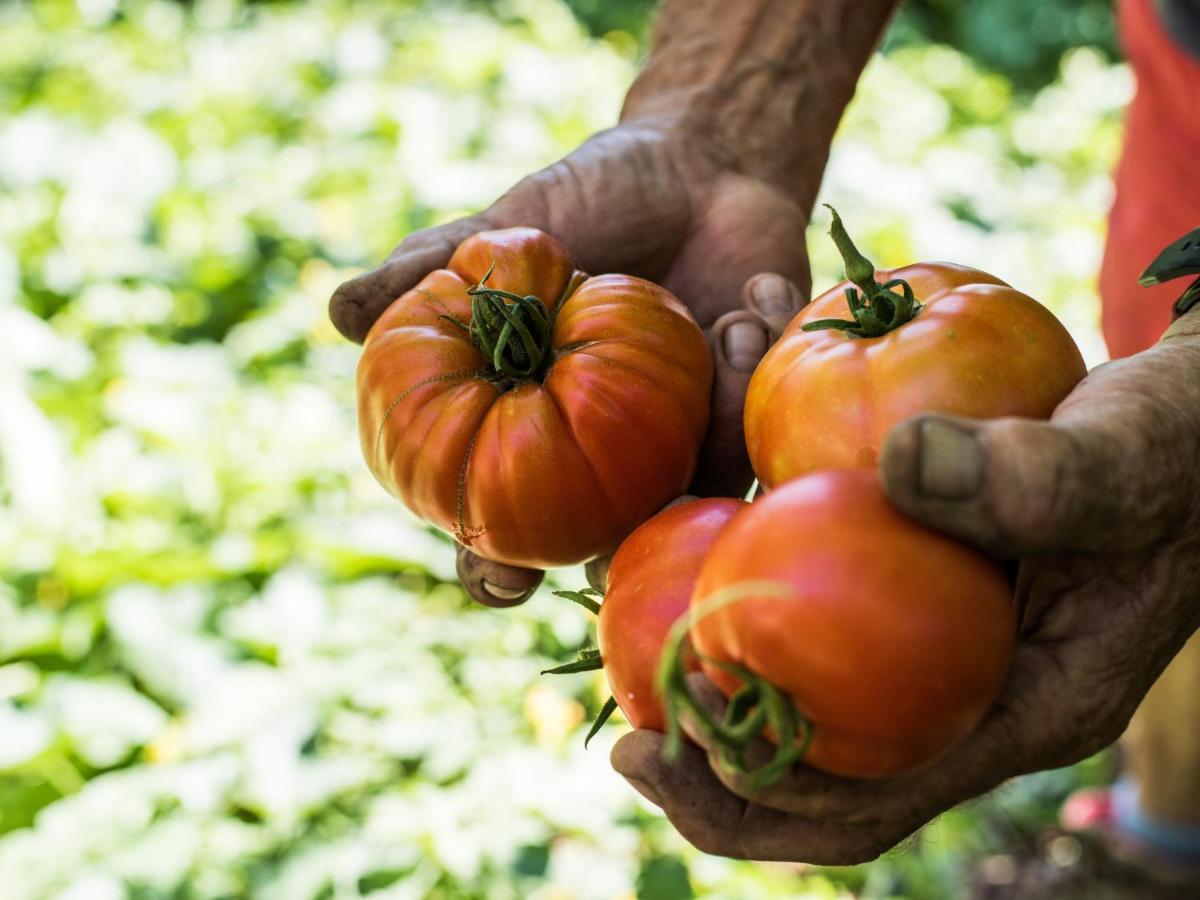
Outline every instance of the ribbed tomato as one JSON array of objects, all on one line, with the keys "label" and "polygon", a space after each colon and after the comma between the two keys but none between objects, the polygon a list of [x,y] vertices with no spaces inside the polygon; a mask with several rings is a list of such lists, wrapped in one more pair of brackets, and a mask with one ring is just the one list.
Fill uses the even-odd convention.
[{"label": "ribbed tomato", "polygon": [[[811,728],[811,741],[802,759],[811,766],[844,776],[881,777],[914,769],[930,762],[976,727],[1000,691],[1008,670],[1015,641],[1015,614],[1009,585],[1001,568],[979,552],[905,518],[889,504],[873,470],[845,469],[818,473],[794,480],[767,494],[734,519],[716,538],[698,577],[692,603],[691,641],[709,678],[728,695],[753,681],[719,666],[732,663],[785,696]],[[767,703],[769,725],[778,718]],[[733,602],[713,601],[724,592]]]},{"label": "ribbed tomato", "polygon": [[531,228],[512,228],[476,234],[457,248],[447,268],[433,272],[386,310],[368,334],[357,372],[359,427],[364,456],[377,479],[420,517],[448,531],[482,557],[514,565],[542,568],[577,563],[611,550],[634,527],[688,487],[709,416],[712,363],[704,335],[685,307],[661,286],[627,275],[585,276],[555,238]]},{"label": "ribbed tomato", "polygon": [[797,315],[757,367],[749,385],[744,411],[745,436],[751,463],[760,483],[770,488],[811,471],[850,466],[874,466],[887,431],[910,416],[932,412],[979,418],[1014,416],[1046,419],[1087,372],[1082,356],[1066,329],[1045,307],[986,272],[950,263],[918,263],[891,271],[877,270],[855,250],[834,212],[833,235],[845,258],[848,280],[822,294]]},{"label": "ribbed tomato", "polygon": [[665,731],[663,704],[655,683],[661,652],[673,623],[686,612],[703,561],[716,536],[737,513],[749,506],[744,501],[730,498],[704,498],[672,505],[641,525],[626,538],[613,557],[608,573],[607,589],[598,617],[598,642],[604,669],[612,694],[627,721],[636,728]]}]

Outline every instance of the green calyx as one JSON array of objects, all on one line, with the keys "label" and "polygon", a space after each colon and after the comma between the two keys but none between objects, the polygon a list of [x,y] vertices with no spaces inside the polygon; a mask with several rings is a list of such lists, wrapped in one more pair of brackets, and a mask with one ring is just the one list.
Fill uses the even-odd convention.
[{"label": "green calyx", "polygon": [[468,330],[474,344],[484,355],[498,376],[515,382],[540,378],[551,358],[552,319],[543,302],[534,295],[521,296],[501,289],[487,287],[486,283],[492,272],[494,265],[476,285],[468,289],[472,302],[472,316]]},{"label": "green calyx", "polygon": [[[586,648],[579,651],[575,660],[543,671],[539,674],[571,674],[602,669],[604,664],[603,659],[599,650]],[[600,605],[595,598],[602,598],[604,594],[592,588],[586,588],[579,591],[553,591],[554,595],[567,599],[598,615],[600,610]],[[585,750],[590,741],[616,710],[618,705],[614,697],[610,696],[605,702],[597,715],[584,739]]]},{"label": "green calyx", "polygon": [[603,598],[603,593],[591,587],[576,591],[569,591],[565,590],[553,591],[553,595],[569,600],[581,606],[595,615],[599,615],[600,609],[600,604],[596,598]]},{"label": "green calyx", "polygon": [[[794,598],[794,591],[782,583],[760,581],[737,584],[710,597],[674,623],[660,658],[658,688],[665,701],[668,731],[664,754],[670,760],[677,760],[682,748],[682,716],[687,715],[691,724],[702,735],[707,748],[715,750],[722,765],[732,773],[747,776],[749,789],[755,791],[769,787],[805,756],[812,739],[812,726],[784,691],[744,666],[713,659],[697,652],[686,639],[692,624],[720,608],[751,597]],[[742,685],[729,699],[723,715],[718,719],[695,695],[687,683],[688,658],[696,658],[736,676]],[[771,728],[778,743],[770,759],[755,767],[748,758],[752,746],[760,742],[765,728]]]},{"label": "green calyx", "polygon": [[[585,649],[579,651],[576,660],[543,671],[539,674],[569,674],[600,669],[604,666],[599,649]],[[604,594],[592,588],[586,588],[579,591],[569,591],[563,590],[551,592],[556,596],[572,601],[595,615],[599,615],[600,605],[596,598],[602,598]]]},{"label": "green calyx", "polygon": [[923,307],[916,299],[910,285],[902,279],[892,279],[881,284],[875,280],[875,267],[854,245],[835,209],[826,203],[832,214],[830,234],[843,259],[846,278],[857,287],[846,287],[845,294],[853,320],[825,319],[813,321],[802,326],[803,331],[840,330],[853,337],[866,338],[880,337],[912,320]]}]

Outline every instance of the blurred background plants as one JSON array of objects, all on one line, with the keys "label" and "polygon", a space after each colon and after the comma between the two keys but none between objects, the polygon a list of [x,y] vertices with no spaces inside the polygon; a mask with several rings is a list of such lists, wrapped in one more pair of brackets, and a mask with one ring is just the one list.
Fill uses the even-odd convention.
[{"label": "blurred background plants", "polygon": [[[980,803],[944,816],[920,840],[868,867],[828,870],[728,862],[693,852],[606,765],[611,726],[584,753],[580,738],[604,693],[600,679],[538,679],[537,672],[589,639],[586,613],[543,592],[522,608],[502,613],[469,606],[453,582],[452,547],[383,495],[360,462],[351,402],[355,352],[325,321],[325,300],[340,280],[384,256],[405,233],[465,213],[613,121],[642,49],[651,4],[642,0],[325,0],[245,4],[230,0],[41,0],[0,4],[0,893],[6,898],[500,898],[953,896],[970,877],[1004,881],[1013,847],[1032,841],[1072,785],[1104,777],[1105,760],[1022,780]],[[1051,305],[1070,325],[1092,363],[1101,359],[1094,285],[1129,73],[1115,58],[1109,7],[1099,0],[958,3],[911,0],[870,69],[838,139],[823,190],[882,266],[936,256],[986,267]],[[840,275],[819,213],[810,238],[818,290]],[[567,570],[556,581],[577,587],[582,573]]]}]

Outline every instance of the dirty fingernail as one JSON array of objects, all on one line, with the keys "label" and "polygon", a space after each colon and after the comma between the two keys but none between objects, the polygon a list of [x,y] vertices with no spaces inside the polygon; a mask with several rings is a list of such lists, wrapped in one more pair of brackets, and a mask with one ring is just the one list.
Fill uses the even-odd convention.
[{"label": "dirty fingernail", "polygon": [[756,321],[743,321],[733,322],[726,328],[722,339],[723,353],[731,368],[738,372],[748,373],[753,371],[769,346],[769,337],[764,327]]},{"label": "dirty fingernail", "polygon": [[756,277],[751,286],[750,292],[751,300],[757,310],[767,316],[785,315],[792,307],[791,288],[786,279],[781,276],[773,274],[765,274]]},{"label": "dirty fingernail", "polygon": [[531,593],[531,589],[527,588],[511,588],[498,585],[483,578],[482,586],[485,591],[498,599],[506,601],[514,601],[522,598]]},{"label": "dirty fingernail", "polygon": [[952,425],[935,420],[921,422],[918,485],[919,494],[932,499],[959,501],[966,500],[976,495],[982,484],[984,473],[984,457],[982,449],[974,435]]}]

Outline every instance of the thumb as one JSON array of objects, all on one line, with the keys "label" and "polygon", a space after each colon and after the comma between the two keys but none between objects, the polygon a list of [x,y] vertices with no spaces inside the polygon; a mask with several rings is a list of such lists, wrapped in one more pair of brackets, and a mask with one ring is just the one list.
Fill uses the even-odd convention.
[{"label": "thumb", "polygon": [[337,288],[329,303],[329,316],[336,328],[350,340],[361,343],[376,320],[391,303],[414,286],[429,273],[446,265],[459,244],[475,233],[496,227],[484,213],[414,233],[401,242],[383,264],[344,283]]},{"label": "thumb", "polygon": [[763,273],[750,278],[741,289],[741,307],[719,317],[708,332],[714,359],[714,380],[711,418],[692,491],[700,496],[742,496],[749,487],[753,477],[744,441],[743,410],[746,391],[753,372],[771,345],[806,302],[798,287],[784,276],[773,273]]},{"label": "thumb", "polygon": [[456,568],[459,579],[468,595],[477,602],[495,608],[506,608],[520,605],[528,600],[541,582],[544,573],[539,570],[516,567],[484,559],[460,544],[456,544]]},{"label": "thumb", "polygon": [[903,512],[925,524],[968,541],[1002,558],[1020,558],[1063,550],[1098,551],[1127,548],[1130,543],[1153,539],[1153,535],[1129,535],[1130,523],[1139,518],[1131,507],[1130,473],[1123,464],[1120,444],[1110,436],[1089,428],[1014,418],[981,421],[941,416],[920,416],[901,423],[889,433],[881,455],[880,474],[888,495]]}]

